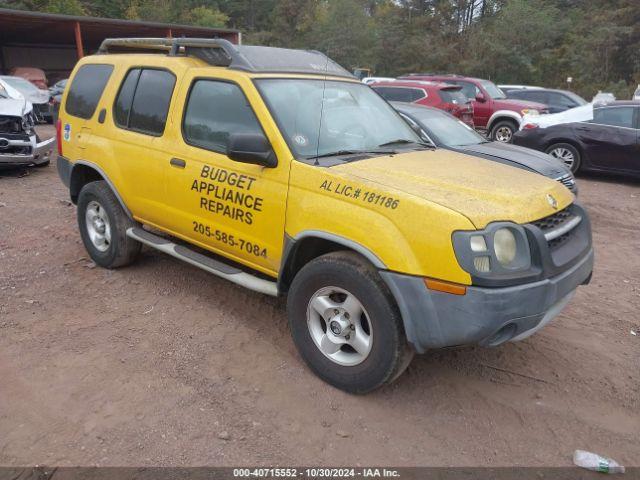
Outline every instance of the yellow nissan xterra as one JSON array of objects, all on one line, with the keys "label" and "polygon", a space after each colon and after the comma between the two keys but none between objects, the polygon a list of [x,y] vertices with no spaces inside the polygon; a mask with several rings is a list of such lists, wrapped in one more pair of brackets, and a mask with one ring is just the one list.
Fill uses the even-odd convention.
[{"label": "yellow nissan xterra", "polygon": [[63,99],[58,126],[58,171],[76,205],[81,238],[92,259],[100,266],[114,268],[132,263],[144,244],[245,287],[270,295],[286,295],[291,334],[302,357],[319,377],[342,390],[363,393],[390,382],[404,370],[415,351],[471,344],[493,346],[526,338],[554,318],[567,303],[578,286],[589,281],[593,265],[590,223],[585,211],[563,185],[534,173],[427,145],[380,96],[322,53],[252,46],[237,46],[220,39],[108,39],[96,55],[83,58],[76,66]]}]

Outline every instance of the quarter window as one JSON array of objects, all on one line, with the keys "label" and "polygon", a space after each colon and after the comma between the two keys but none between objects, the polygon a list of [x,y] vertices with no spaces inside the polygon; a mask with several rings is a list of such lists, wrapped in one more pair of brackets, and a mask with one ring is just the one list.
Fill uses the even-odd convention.
[{"label": "quarter window", "polygon": [[222,153],[226,153],[229,135],[233,133],[244,133],[263,134],[262,129],[242,90],[237,85],[226,82],[207,80],[198,80],[193,84],[189,97],[183,121],[183,134],[187,143],[210,150]]},{"label": "quarter window", "polygon": [[85,119],[90,119],[93,115],[108,81],[113,69],[113,65],[95,64],[88,64],[80,67],[75,76],[69,90],[66,101],[65,110],[69,115]]},{"label": "quarter window", "polygon": [[406,102],[409,103],[419,100],[426,97],[425,91],[415,88],[391,87],[373,87],[375,91],[388,101]]},{"label": "quarter window", "polygon": [[175,76],[168,71],[153,69],[131,69],[122,84],[114,105],[114,121],[120,127],[155,136],[161,136],[164,131],[169,107],[175,83]]},{"label": "quarter window", "polygon": [[594,109],[594,118],[593,123],[604,125],[620,127],[633,128],[634,124],[633,121],[634,107],[614,107],[612,108],[602,108]]}]

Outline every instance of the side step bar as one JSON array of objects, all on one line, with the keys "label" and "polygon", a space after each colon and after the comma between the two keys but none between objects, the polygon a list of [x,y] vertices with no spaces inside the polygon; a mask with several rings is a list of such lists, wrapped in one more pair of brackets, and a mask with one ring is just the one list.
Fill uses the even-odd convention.
[{"label": "side step bar", "polygon": [[277,296],[278,292],[277,283],[256,277],[240,270],[234,267],[221,262],[183,246],[175,244],[169,240],[137,227],[127,229],[127,236],[153,248],[168,254],[178,259],[202,269],[217,276],[254,291],[273,296]]}]

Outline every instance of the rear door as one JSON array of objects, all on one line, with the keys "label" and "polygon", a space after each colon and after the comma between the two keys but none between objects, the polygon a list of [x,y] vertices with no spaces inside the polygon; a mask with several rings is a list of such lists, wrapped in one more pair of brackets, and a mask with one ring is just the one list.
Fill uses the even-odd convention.
[{"label": "rear door", "polygon": [[608,106],[594,109],[594,117],[593,121],[576,124],[574,129],[578,138],[583,145],[589,162],[593,167],[610,170],[632,170],[637,162],[638,144],[638,133],[636,119],[636,109],[632,106]]}]

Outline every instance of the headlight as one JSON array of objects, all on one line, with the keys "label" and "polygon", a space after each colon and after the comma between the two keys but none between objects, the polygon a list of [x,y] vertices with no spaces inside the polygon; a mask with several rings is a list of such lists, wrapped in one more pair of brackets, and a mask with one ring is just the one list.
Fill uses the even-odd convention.
[{"label": "headlight", "polygon": [[538,110],[536,109],[524,109],[520,111],[523,116],[526,115],[538,115],[540,114]]},{"label": "headlight", "polygon": [[516,238],[510,229],[506,228],[499,228],[494,234],[494,249],[496,257],[501,264],[506,267],[512,264],[515,259],[517,251]]},{"label": "headlight", "polygon": [[492,279],[530,275],[532,266],[531,252],[525,230],[522,226],[507,222],[497,222],[489,225],[486,229],[479,231],[458,231],[453,234],[453,244],[456,256],[462,268],[476,278]]}]

